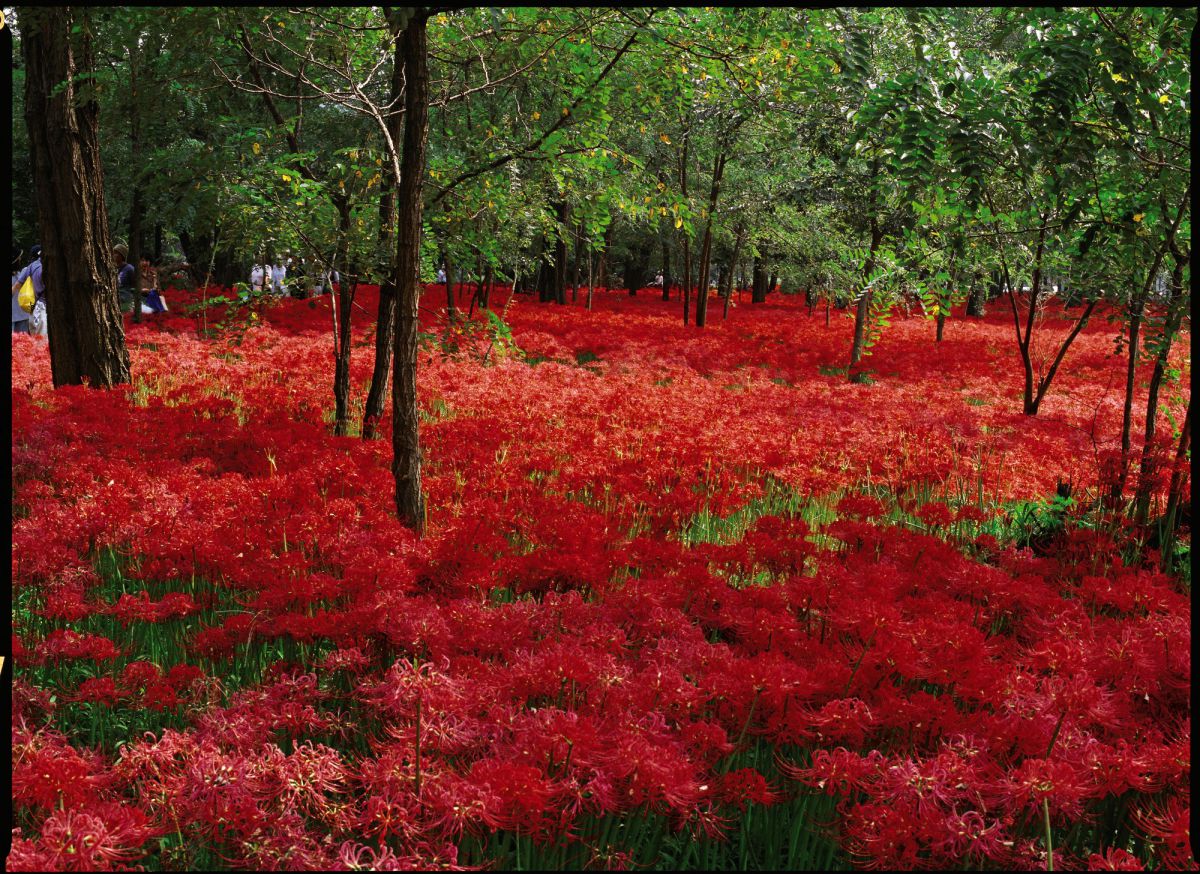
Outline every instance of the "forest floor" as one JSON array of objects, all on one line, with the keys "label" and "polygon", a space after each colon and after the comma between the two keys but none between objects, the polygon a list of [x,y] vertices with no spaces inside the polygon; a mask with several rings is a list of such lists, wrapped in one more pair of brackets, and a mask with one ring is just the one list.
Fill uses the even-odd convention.
[{"label": "forest floor", "polygon": [[[597,293],[594,312],[498,295],[496,314],[447,328],[442,287],[426,291],[419,375],[428,535],[419,541],[393,517],[390,441],[334,436],[330,298],[188,312],[197,294],[167,292],[172,311],[127,328],[135,384],[115,390],[51,389],[45,341],[13,337],[13,799],[16,810],[11,870],[146,868],[679,867],[1194,867],[1188,840],[1190,749],[1190,581],[1165,572],[1119,527],[1087,511],[1118,453],[1126,361],[1115,325],[1099,312],[1074,344],[1038,416],[1021,414],[1021,374],[1007,302],[993,301],[985,319],[951,318],[939,344],[931,320],[896,315],[853,384],[845,376],[853,319],[788,297],[735,305],[725,321],[714,297],[705,330],[681,324],[681,304],[654,291]],[[351,378],[354,434],[371,374],[376,288],[357,294]],[[1158,452],[1170,457],[1190,385],[1184,338],[1165,392]],[[1034,360],[1047,364],[1069,324],[1053,313],[1035,331]],[[1051,500],[1060,481],[1072,484],[1071,500]],[[1145,409],[1145,365],[1135,410]]]}]

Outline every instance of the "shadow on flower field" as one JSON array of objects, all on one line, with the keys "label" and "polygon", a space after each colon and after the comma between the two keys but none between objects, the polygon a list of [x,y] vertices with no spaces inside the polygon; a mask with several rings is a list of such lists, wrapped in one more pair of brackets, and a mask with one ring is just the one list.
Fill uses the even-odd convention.
[{"label": "shadow on flower field", "polygon": [[[1021,520],[1050,518],[1056,484],[1070,482],[1076,510],[1093,500],[1119,443],[1125,359],[1114,350],[1117,328],[1098,316],[1077,340],[1038,417],[1024,417],[1010,313],[951,319],[939,344],[929,320],[897,317],[868,360],[869,380],[846,381],[851,324],[844,314],[809,313],[797,299],[742,306],[699,332],[651,291],[598,293],[594,312],[496,296],[508,336],[482,318],[446,330],[444,312],[425,312],[419,377],[430,534],[420,542],[391,515],[390,442],[334,436],[329,298],[185,314],[197,297],[177,291],[171,313],[127,329],[135,384],[112,391],[51,387],[45,341],[13,337],[13,870],[205,869],[604,868],[1081,868],[1195,867],[1188,839],[1190,756],[1190,606],[1186,581],[1139,557],[1120,528],[1076,518],[1035,539]],[[376,289],[359,291],[350,386],[359,414],[371,373]],[[1165,406],[1181,420],[1187,393],[1186,362]],[[1052,318],[1040,329],[1048,347],[1065,329]]]}]

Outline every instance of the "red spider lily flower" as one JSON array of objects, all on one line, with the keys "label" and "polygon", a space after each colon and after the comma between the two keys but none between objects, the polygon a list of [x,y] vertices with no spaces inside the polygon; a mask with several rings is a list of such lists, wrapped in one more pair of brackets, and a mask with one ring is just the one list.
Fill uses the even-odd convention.
[{"label": "red spider lily flower", "polygon": [[1145,867],[1140,860],[1128,852],[1122,849],[1109,847],[1104,854],[1092,853],[1087,860],[1087,871],[1143,871]]}]

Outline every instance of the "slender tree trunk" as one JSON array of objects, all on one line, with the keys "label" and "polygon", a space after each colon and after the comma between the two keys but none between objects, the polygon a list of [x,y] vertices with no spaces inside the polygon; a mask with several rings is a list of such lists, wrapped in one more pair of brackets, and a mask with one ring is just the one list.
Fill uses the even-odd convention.
[{"label": "slender tree trunk", "polygon": [[490,295],[494,286],[494,269],[490,262],[486,264],[484,274],[484,287],[480,303],[482,308],[487,309],[490,307]]},{"label": "slender tree trunk", "polygon": [[[872,293],[872,289],[868,285],[860,294],[856,309],[854,330],[848,374],[853,378],[853,369],[862,358],[867,340],[867,324]],[[871,187],[868,206],[870,213],[870,245],[865,270],[864,282],[868,283],[875,268],[876,254],[882,238],[882,232],[878,217],[877,198],[874,181],[878,171],[878,161],[874,161],[871,168]]]},{"label": "slender tree trunk", "polygon": [[[79,8],[30,7],[22,9],[22,42],[26,67],[25,118],[29,133],[33,181],[39,213],[50,359],[54,387],[85,382],[92,387],[108,387],[130,381],[129,358],[118,304],[98,138],[98,105],[93,97],[80,98],[78,79],[93,74],[92,34],[86,11]],[[72,26],[81,27],[77,46],[72,45]]]},{"label": "slender tree trunk", "polygon": [[603,243],[596,272],[596,282],[599,287],[608,288],[607,275],[607,260],[615,223],[615,218],[607,228],[603,236]]},{"label": "slender tree trunk", "polygon": [[589,244],[588,261],[587,294],[586,301],[586,309],[591,312],[593,301],[593,262],[594,264],[593,254],[590,250]]},{"label": "slender tree trunk", "polygon": [[135,42],[129,49],[130,77],[130,131],[131,165],[134,171],[132,184],[128,250],[129,262],[134,268],[134,300],[132,310],[132,323],[142,322],[141,303],[141,269],[143,196],[141,180],[142,154],[141,119],[137,69],[138,49]]},{"label": "slender tree trunk", "polygon": [[571,206],[568,201],[564,200],[557,205],[557,217],[559,225],[557,230],[554,254],[553,287],[553,298],[558,305],[566,305],[566,297],[565,292],[567,281],[568,258],[567,229],[570,223],[571,213]]},{"label": "slender tree trunk", "polygon": [[578,224],[575,229],[574,238],[572,274],[572,292],[571,299],[573,305],[577,302],[580,279],[580,260],[582,248],[581,233]]},{"label": "slender tree trunk", "polygon": [[[1112,485],[1111,498],[1115,506],[1121,500],[1128,475],[1131,445],[1131,437],[1136,371],[1139,349],[1141,324],[1145,306],[1146,296],[1135,291],[1129,305],[1129,322],[1128,355],[1121,435],[1121,461],[1118,476]],[[1147,293],[1153,280],[1153,275],[1147,279],[1146,288]]]},{"label": "slender tree trunk", "polygon": [[662,289],[662,300],[666,302],[670,300],[670,289],[671,279],[669,234],[662,239],[662,255],[663,261],[662,278],[663,282]]},{"label": "slender tree trunk", "polygon": [[396,511],[400,519],[419,534],[424,533],[426,510],[422,484],[417,395],[417,372],[420,244],[422,225],[422,184],[424,175],[428,116],[428,78],[426,40],[426,16],[411,13],[397,43],[396,62],[403,65],[405,110],[401,177],[398,184],[396,279],[397,302],[393,384],[393,469]]},{"label": "slender tree trunk", "polygon": [[1173,340],[1180,327],[1183,311],[1183,270],[1187,259],[1175,251],[1175,261],[1171,281],[1171,295],[1162,337],[1160,341],[1149,386],[1140,479],[1135,502],[1135,522],[1140,526],[1146,524],[1152,494],[1155,469],[1155,459],[1152,445],[1156,434],[1158,400],[1162,382],[1169,362],[1169,355]]},{"label": "slender tree trunk", "polygon": [[341,280],[335,293],[331,287],[331,309],[334,315],[334,384],[335,412],[334,435],[345,436],[349,430],[349,379],[351,359],[351,332],[352,302],[358,280],[352,276],[353,268],[348,264],[349,256],[351,213],[349,201],[343,196],[338,196],[335,201],[339,214],[339,231],[336,255],[334,261],[335,269],[339,271]]},{"label": "slender tree trunk", "polygon": [[456,315],[454,295],[453,266],[444,246],[442,252],[442,259],[445,272],[445,290],[447,306],[447,317],[448,325],[453,326],[456,320]]},{"label": "slender tree trunk", "polygon": [[1192,405],[1190,396],[1175,459],[1175,468],[1170,483],[1161,539],[1163,546],[1164,563],[1169,562],[1172,556],[1176,529],[1180,519],[1184,485],[1186,481],[1186,468],[1185,463],[1190,447],[1191,413]]},{"label": "slender tree trunk", "polygon": [[691,293],[691,280],[692,260],[689,237],[684,233],[682,239],[682,247],[683,273],[682,278],[683,300],[683,321],[685,325],[689,324]]},{"label": "slender tree trunk", "polygon": [[[382,251],[389,252],[380,287],[375,338],[375,353],[371,381],[365,405],[362,432],[363,439],[376,439],[379,435],[389,389],[396,316],[396,284],[395,247],[393,240],[396,209],[396,189],[398,184],[391,161],[386,161],[382,176],[379,238]],[[398,106],[404,90],[404,69],[397,51],[392,72],[391,91],[391,105]],[[401,113],[397,111],[387,117],[387,127],[393,143],[400,143],[403,135]]]},{"label": "slender tree trunk", "polygon": [[725,282],[722,319],[727,319],[733,290],[735,282],[735,273],[745,236],[743,227],[738,226],[735,231],[735,241],[732,255],[729,266],[728,275]]},{"label": "slender tree trunk", "polygon": [[696,316],[696,327],[704,327],[706,323],[709,279],[712,244],[712,227],[716,208],[719,198],[723,173],[727,158],[726,154],[722,149],[715,158],[705,228],[700,257],[700,269]]}]

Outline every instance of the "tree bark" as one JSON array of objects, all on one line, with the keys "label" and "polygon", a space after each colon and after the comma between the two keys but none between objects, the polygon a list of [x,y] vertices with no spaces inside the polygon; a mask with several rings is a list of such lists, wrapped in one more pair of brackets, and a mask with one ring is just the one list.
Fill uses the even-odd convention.
[{"label": "tree bark", "polygon": [[630,296],[636,296],[636,292],[644,286],[649,269],[652,243],[643,241],[631,249],[625,265],[625,284]]},{"label": "tree bark", "polygon": [[757,257],[752,262],[751,303],[762,303],[766,301],[768,275],[766,267],[762,263]]},{"label": "tree bark", "polygon": [[735,281],[735,273],[744,240],[744,229],[740,226],[735,229],[735,242],[724,289],[723,313],[722,318],[727,319]]},{"label": "tree bark", "polygon": [[670,260],[670,247],[668,235],[663,237],[662,244],[663,267],[662,270],[662,300],[666,302],[670,300],[670,285],[671,281]]},{"label": "tree bark", "polygon": [[[29,133],[34,187],[38,205],[52,378],[54,386],[86,383],[93,387],[108,387],[130,381],[129,359],[118,305],[98,139],[98,105],[93,96],[80,96],[79,77],[89,77],[94,69],[88,13],[77,8],[24,8],[21,23],[26,66],[25,118]],[[71,44],[71,28],[78,23],[83,29],[78,48]]]},{"label": "tree bark", "polygon": [[1180,327],[1184,309],[1183,302],[1184,296],[1183,271],[1188,258],[1175,250],[1175,264],[1172,271],[1171,294],[1162,338],[1157,353],[1148,391],[1145,433],[1141,462],[1141,472],[1135,502],[1135,524],[1144,525],[1147,521],[1152,493],[1155,468],[1155,461],[1152,446],[1156,432],[1158,399],[1161,386],[1169,361],[1169,355],[1173,340]]},{"label": "tree bark", "polygon": [[558,305],[566,305],[566,290],[568,267],[567,229],[570,223],[571,211],[571,206],[568,201],[564,200],[557,205],[557,217],[559,224],[557,231],[554,253],[553,288],[553,298]]},{"label": "tree bark", "polygon": [[610,223],[606,229],[602,239],[602,248],[600,253],[595,277],[597,285],[606,289],[608,288],[607,277],[607,264],[608,254],[616,222],[615,219]]},{"label": "tree bark", "polygon": [[442,256],[443,266],[445,270],[445,290],[447,306],[447,320],[449,326],[453,326],[456,319],[456,314],[453,287],[454,289],[454,282],[452,276],[453,270],[453,266],[447,253],[445,247],[442,247]]},{"label": "tree bark", "polygon": [[588,259],[588,268],[587,287],[586,308],[588,311],[592,311],[593,297],[593,256],[589,246]]},{"label": "tree bark", "polygon": [[682,279],[683,301],[683,321],[685,325],[689,324],[691,293],[691,281],[692,259],[690,249],[690,241],[686,231],[682,237],[682,263],[683,270]]},{"label": "tree bark", "polygon": [[[384,167],[380,203],[380,222],[379,239],[382,251],[389,252],[380,287],[375,338],[375,354],[371,381],[365,405],[362,432],[363,439],[378,439],[389,387],[392,354],[395,332],[396,298],[395,247],[392,242],[396,207],[396,189],[399,181],[395,177],[392,161],[388,161]],[[398,106],[404,90],[404,69],[397,51],[392,72],[391,91],[391,106]],[[386,121],[392,143],[399,143],[403,135],[400,112],[392,112]]]},{"label": "tree bark", "polygon": [[337,254],[334,259],[335,267],[340,273],[341,280],[335,293],[331,287],[331,309],[334,314],[334,384],[335,412],[334,435],[345,436],[349,429],[349,378],[351,359],[351,331],[352,303],[357,284],[357,278],[353,276],[353,268],[348,264],[349,257],[351,214],[349,200],[342,195],[335,198],[339,214],[339,233]]},{"label": "tree bark", "polygon": [[573,305],[577,302],[580,279],[580,260],[582,249],[581,231],[577,224],[574,234],[574,241],[572,265],[572,291],[571,300]]},{"label": "tree bark", "polygon": [[[872,293],[872,289],[868,286],[860,294],[856,308],[854,330],[849,370],[851,370],[860,361],[865,350],[867,337],[867,324]],[[875,268],[876,253],[882,238],[881,230],[876,216],[872,211],[870,247],[864,270],[864,280],[868,282]]]},{"label": "tree bark", "polygon": [[982,318],[985,314],[985,306],[987,298],[987,289],[985,284],[980,281],[978,277],[973,277],[972,286],[969,294],[966,309],[966,315],[976,318]]},{"label": "tree bark", "polygon": [[1164,563],[1169,562],[1173,551],[1174,536],[1179,520],[1186,474],[1185,461],[1190,448],[1191,412],[1192,405],[1190,396],[1175,459],[1175,468],[1170,483],[1166,511],[1164,516],[1162,538]]},{"label": "tree bark", "polygon": [[393,474],[395,482],[395,504],[399,519],[420,534],[424,533],[426,509],[422,486],[417,395],[417,370],[420,245],[422,226],[422,186],[424,174],[428,116],[428,79],[425,14],[411,14],[397,42],[397,62],[403,65],[405,83],[403,153],[397,200],[396,294],[397,301],[393,383]]},{"label": "tree bark", "polygon": [[134,301],[132,309],[132,323],[142,322],[141,303],[141,270],[143,197],[140,170],[142,166],[140,119],[140,109],[137,71],[138,49],[136,43],[129,47],[130,81],[130,133],[131,163],[134,171],[132,184],[128,248],[129,262],[134,268]]},{"label": "tree bark", "polygon": [[720,193],[721,183],[727,157],[725,151],[720,151],[715,158],[705,228],[700,257],[698,291],[696,315],[696,327],[705,327],[707,313],[709,276],[712,245],[712,229],[714,216]]}]

